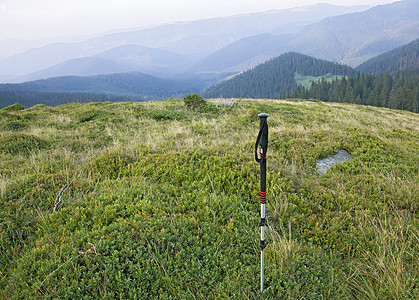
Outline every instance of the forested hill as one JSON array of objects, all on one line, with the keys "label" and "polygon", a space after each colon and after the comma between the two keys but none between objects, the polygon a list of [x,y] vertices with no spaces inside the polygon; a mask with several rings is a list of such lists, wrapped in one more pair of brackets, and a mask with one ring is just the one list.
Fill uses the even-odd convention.
[{"label": "forested hill", "polygon": [[127,73],[121,73],[83,77],[79,76],[69,76],[59,77],[16,84],[0,84],[0,91],[25,91],[71,93],[83,93],[106,94],[130,96],[140,97],[145,100],[156,99],[165,99],[180,96],[197,90],[198,88],[193,82],[179,81],[164,79],[145,74],[138,72],[131,72]]},{"label": "forested hill", "polygon": [[300,78],[317,80],[316,77],[331,76],[353,75],[356,72],[351,68],[347,66],[338,64],[293,52],[289,52],[270,60],[249,70],[239,74],[227,80],[225,80],[209,88],[204,92],[204,96],[209,98],[222,97],[255,98],[272,98],[285,97],[288,91],[295,89],[299,84],[296,77]]},{"label": "forested hill", "polygon": [[102,102],[117,102],[140,101],[146,101],[142,96],[129,96],[120,94],[116,94],[72,92],[43,92],[35,91],[13,90],[0,90],[0,109],[11,105],[17,103],[26,107],[31,107],[38,104],[42,104],[50,106],[58,106],[63,104],[72,103]]},{"label": "forested hill", "polygon": [[365,62],[357,67],[356,70],[364,73],[368,73],[379,74],[388,72],[394,75],[395,73],[400,72],[407,72],[411,73],[419,70],[419,39],[416,40],[408,44],[388,52],[384,53]]}]

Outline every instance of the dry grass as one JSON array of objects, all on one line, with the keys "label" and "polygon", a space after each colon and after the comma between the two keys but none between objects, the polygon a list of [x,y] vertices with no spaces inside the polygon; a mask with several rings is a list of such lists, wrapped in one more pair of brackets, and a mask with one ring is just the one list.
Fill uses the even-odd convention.
[{"label": "dry grass", "polygon": [[4,197],[4,193],[6,192],[8,184],[8,180],[2,175],[0,173],[0,191],[2,199]]},{"label": "dry grass", "polygon": [[[368,221],[374,230],[376,238],[372,241],[373,245],[364,250],[360,259],[354,261],[354,278],[351,283],[357,291],[366,298],[371,299],[379,299],[384,295],[392,299],[412,299],[418,296],[416,287],[418,283],[419,267],[419,258],[418,253],[419,237],[417,228],[411,226],[409,220],[413,216],[406,214],[398,214],[398,216],[381,219],[376,218]],[[411,262],[406,265],[406,261]]]},{"label": "dry grass", "polygon": [[291,230],[291,223],[289,223],[287,233],[284,228],[281,233],[275,230],[271,226],[267,226],[266,237],[269,242],[269,246],[266,251],[266,260],[270,262],[268,263],[276,266],[275,267],[279,269],[283,269],[287,267],[292,261],[300,250],[301,246],[296,242],[292,239]]}]

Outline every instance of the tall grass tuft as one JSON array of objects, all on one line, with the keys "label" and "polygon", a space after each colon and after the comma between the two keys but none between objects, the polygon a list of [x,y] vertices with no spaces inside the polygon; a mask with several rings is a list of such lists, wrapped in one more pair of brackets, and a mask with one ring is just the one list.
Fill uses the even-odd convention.
[{"label": "tall grass tuft", "polygon": [[406,213],[404,214],[399,214],[393,217],[387,217],[382,219],[376,218],[371,219],[368,225],[372,227],[374,234],[374,239],[368,242],[363,249],[359,258],[353,261],[352,270],[354,278],[352,284],[358,297],[369,299],[417,299],[418,295],[419,273],[419,241],[418,228],[409,224],[412,215]]}]

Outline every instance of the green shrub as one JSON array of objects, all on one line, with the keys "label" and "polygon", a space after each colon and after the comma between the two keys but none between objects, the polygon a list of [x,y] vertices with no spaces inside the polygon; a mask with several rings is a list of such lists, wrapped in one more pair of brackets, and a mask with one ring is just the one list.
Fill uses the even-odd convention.
[{"label": "green shrub", "polygon": [[201,95],[195,94],[189,94],[183,98],[184,103],[187,108],[194,111],[201,112],[207,112],[210,107],[209,103],[200,96]]},{"label": "green shrub", "polygon": [[113,112],[97,110],[98,109],[95,109],[91,110],[85,111],[81,113],[77,113],[78,122],[80,123],[84,123],[94,121],[110,122],[119,124],[125,121],[124,119]]},{"label": "green shrub", "polygon": [[6,121],[16,121],[21,120],[21,117],[19,115],[10,113],[6,111],[0,110],[0,120]]},{"label": "green shrub", "polygon": [[25,108],[26,107],[18,103],[15,103],[15,104],[5,107],[2,109],[0,110],[3,111],[8,112],[15,111],[24,110]]},{"label": "green shrub", "polygon": [[27,113],[20,114],[21,119],[25,121],[32,121],[37,119],[38,117],[39,116],[35,113],[31,112],[27,112]]},{"label": "green shrub", "polygon": [[258,115],[262,112],[258,109],[254,108],[249,108],[251,109],[248,109],[246,114],[245,121],[246,123],[257,122],[259,121]]},{"label": "green shrub", "polygon": [[110,144],[113,140],[111,136],[106,132],[105,127],[104,125],[98,125],[100,126],[90,128],[88,133],[86,137],[89,141],[91,146],[94,148],[101,148],[106,146]]},{"label": "green shrub", "polygon": [[0,129],[8,131],[17,131],[28,127],[28,122],[27,124],[26,119],[24,119],[19,115],[7,112],[8,111],[0,110]]},{"label": "green shrub", "polygon": [[83,123],[91,121],[95,119],[99,114],[99,112],[94,110],[89,110],[91,111],[86,111],[79,115],[79,120],[78,118],[79,123]]},{"label": "green shrub", "polygon": [[197,190],[211,192],[224,193],[228,195],[240,195],[246,199],[250,198],[251,186],[255,185],[252,168],[247,163],[248,157],[242,153],[220,153],[197,148],[191,151],[160,153],[152,153],[143,155],[141,160],[130,165],[127,170],[130,176],[141,174],[150,180],[182,187],[185,191],[192,192]]},{"label": "green shrub", "polygon": [[49,144],[47,141],[45,141],[38,137],[29,135],[21,134],[13,134],[0,138],[0,152],[4,153],[15,154],[27,154],[32,151],[44,149],[48,148]]},{"label": "green shrub", "polygon": [[93,159],[89,164],[89,169],[95,177],[101,177],[113,179],[119,178],[120,176],[124,174],[124,171],[127,166],[135,160],[129,155],[113,152],[105,154],[100,156]]},{"label": "green shrub", "polygon": [[151,117],[156,120],[158,121],[165,120],[180,120],[184,118],[184,114],[180,112],[171,110],[153,110],[151,113]]},{"label": "green shrub", "polygon": [[336,282],[344,282],[344,272],[347,272],[348,267],[336,257],[331,256],[316,248],[311,246],[302,249],[295,255],[290,263],[282,269],[276,269],[273,273],[267,274],[265,295],[266,299],[351,299],[352,297],[347,283],[336,285]]},{"label": "green shrub", "polygon": [[29,127],[28,123],[18,120],[14,121],[11,121],[3,123],[5,124],[0,125],[0,128],[7,131],[7,130],[14,131],[18,131],[26,128]]}]

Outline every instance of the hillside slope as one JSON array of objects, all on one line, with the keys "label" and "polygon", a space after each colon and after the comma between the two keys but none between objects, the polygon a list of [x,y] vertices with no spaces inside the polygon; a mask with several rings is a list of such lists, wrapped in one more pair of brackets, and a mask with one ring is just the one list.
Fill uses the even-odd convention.
[{"label": "hillside slope", "polygon": [[372,59],[357,68],[359,72],[355,75],[338,78],[329,81],[322,78],[314,81],[303,89],[298,87],[291,92],[288,96],[303,98],[310,98],[323,101],[344,102],[406,110],[419,113],[419,39],[413,42]]},{"label": "hillside slope", "polygon": [[419,37],[419,11],[417,8],[419,4],[419,0],[404,0],[385,5],[379,5],[363,12],[328,18],[318,23],[308,26],[289,46],[300,51],[302,53],[324,59],[335,61],[352,66],[356,66],[364,61],[412,41]]},{"label": "hillside slope", "polygon": [[[265,299],[327,298],[332,299],[414,299],[418,297],[418,184],[419,122],[417,114],[354,105],[258,100],[213,103],[199,112],[187,109],[182,101],[172,99],[164,102],[69,104],[57,107],[37,106],[25,109],[17,105],[0,110],[0,294],[2,298],[89,298],[158,299],[221,298],[260,299],[259,288],[260,229],[259,224],[259,165],[254,160],[253,146],[259,129],[257,114],[262,111],[268,113],[269,134],[266,238],[269,243],[265,250]],[[316,171],[316,160],[336,153],[340,149],[346,149],[355,159],[335,166],[320,178]]]},{"label": "hillside slope", "polygon": [[416,40],[406,45],[404,45],[391,51],[384,53],[365,62],[357,67],[356,70],[364,73],[368,73],[379,74],[388,72],[394,75],[398,72],[415,72],[419,71],[419,39]]}]

